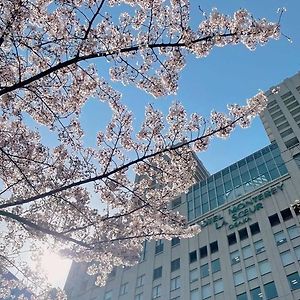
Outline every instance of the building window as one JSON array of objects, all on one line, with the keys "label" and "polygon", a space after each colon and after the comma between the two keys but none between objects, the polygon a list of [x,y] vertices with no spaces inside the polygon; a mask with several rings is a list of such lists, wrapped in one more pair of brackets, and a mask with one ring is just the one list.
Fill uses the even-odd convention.
[{"label": "building window", "polygon": [[171,279],[170,283],[170,287],[171,291],[175,290],[180,288],[180,276],[178,276],[176,277],[172,279]]},{"label": "building window", "polygon": [[294,249],[298,260],[300,260],[300,246],[299,246],[295,248]]},{"label": "building window", "polygon": [[278,117],[283,115],[283,113],[280,109],[279,111],[277,111],[271,114],[272,119],[276,119]]},{"label": "building window", "polygon": [[209,274],[209,269],[208,264],[207,264],[200,266],[200,274],[201,278],[207,277]]},{"label": "building window", "polygon": [[220,261],[220,259],[215,259],[217,260],[213,260],[211,263],[211,267],[212,273],[213,273],[217,272],[221,270]]},{"label": "building window", "polygon": [[260,274],[263,275],[264,275],[271,272],[271,267],[268,261],[269,260],[265,260],[263,261],[262,261],[258,263],[260,271]]},{"label": "building window", "polygon": [[290,239],[292,239],[296,238],[300,236],[300,232],[298,227],[295,225],[292,226],[288,228],[287,229]]},{"label": "building window", "polygon": [[291,290],[293,290],[300,289],[300,278],[298,272],[294,272],[296,273],[293,273],[287,276],[287,279],[290,285]]},{"label": "building window", "polygon": [[230,256],[231,264],[233,265],[240,262],[240,255],[238,250],[235,251],[231,253],[230,252]]},{"label": "building window", "polygon": [[286,93],[281,96],[282,100],[284,100],[291,96],[292,94],[292,92],[290,91]]},{"label": "building window", "polygon": [[159,267],[155,269],[154,268],[153,275],[153,280],[155,280],[162,277],[162,267],[163,266]]},{"label": "building window", "polygon": [[251,279],[257,278],[257,274],[255,265],[253,265],[246,268],[246,273],[248,281],[253,280]]},{"label": "building window", "polygon": [[202,286],[201,291],[202,289],[202,299],[206,299],[210,297],[212,293],[211,289],[210,284],[209,284]]},{"label": "building window", "polygon": [[300,125],[300,121],[299,123],[300,119],[300,115],[296,116],[295,115],[294,119],[298,124],[299,127]]},{"label": "building window", "polygon": [[120,295],[124,295],[125,294],[128,292],[128,281],[127,283],[121,284],[120,289]]},{"label": "building window", "polygon": [[274,214],[268,217],[270,224],[272,227],[277,225],[280,224],[280,220],[277,214]]},{"label": "building window", "polygon": [[175,199],[171,202],[171,209],[173,209],[180,206],[181,204],[181,197],[179,197]]},{"label": "building window", "polygon": [[243,293],[239,295],[237,295],[237,300],[248,300],[246,292],[244,293]]},{"label": "building window", "polygon": [[261,287],[257,287],[257,288],[250,290],[251,300],[262,300],[263,296],[263,295],[260,288]]},{"label": "building window", "polygon": [[138,275],[137,280],[136,287],[139,287],[144,285],[145,274],[143,274],[139,276]]},{"label": "building window", "polygon": [[239,285],[245,282],[244,277],[242,271],[238,271],[238,272],[233,273],[233,277],[235,286]]},{"label": "building window", "polygon": [[293,133],[293,130],[290,128],[289,128],[281,132],[280,133],[281,137],[284,138],[289,135]]},{"label": "building window", "polygon": [[290,208],[286,208],[288,209],[283,210],[280,212],[284,221],[288,220],[293,218],[293,216],[291,212]]},{"label": "building window", "polygon": [[189,259],[190,263],[192,263],[196,261],[197,261],[197,251],[196,250],[189,253]]},{"label": "building window", "polygon": [[286,238],[283,231],[280,231],[276,233],[275,232],[274,236],[277,246],[278,246],[287,242]]},{"label": "building window", "polygon": [[[296,200],[291,206],[294,211],[296,215],[300,215],[300,204],[299,200]],[[300,169],[300,154],[298,154],[297,157],[298,157],[297,164]]]},{"label": "building window", "polygon": [[300,113],[300,108],[298,104],[298,107],[295,109],[290,111],[291,115],[294,116],[298,115],[299,111]]},{"label": "building window", "polygon": [[288,149],[292,148],[298,144],[299,144],[299,140],[295,137],[293,137],[293,138],[289,140],[286,142],[285,143],[285,144]]},{"label": "building window", "polygon": [[163,252],[164,248],[164,245],[163,240],[158,240],[157,242],[156,240],[155,249],[155,254],[159,254],[159,253]]},{"label": "building window", "polygon": [[178,258],[172,261],[171,262],[171,272],[175,271],[179,269],[180,269],[180,258]]},{"label": "building window", "polygon": [[291,110],[299,106],[299,104],[297,100],[296,101],[295,97],[291,96],[293,97],[291,97],[285,101],[284,102],[286,105],[289,111],[290,110]]},{"label": "building window", "polygon": [[250,226],[250,230],[252,235],[256,235],[256,234],[260,233],[260,228],[258,223],[257,222],[251,225]]},{"label": "building window", "polygon": [[214,294],[218,294],[224,291],[224,284],[222,279],[218,279],[220,280],[214,281],[213,286],[214,284]]},{"label": "building window", "polygon": [[233,245],[233,244],[237,243],[237,241],[235,233],[233,233],[227,236],[228,242],[229,245]]},{"label": "building window", "polygon": [[292,263],[293,263],[294,260],[293,259],[290,251],[289,250],[282,253],[280,253],[280,255],[283,266],[286,266]]},{"label": "building window", "polygon": [[194,282],[194,281],[198,280],[198,269],[196,268],[192,270],[191,270],[189,274],[190,274],[190,282]]},{"label": "building window", "polygon": [[141,294],[137,294],[135,297],[135,300],[143,300],[143,293],[139,293]]},{"label": "building window", "polygon": [[218,242],[216,241],[210,244],[210,250],[211,254],[218,252]]},{"label": "building window", "polygon": [[263,241],[264,240],[260,240],[256,242],[255,241],[254,245],[256,253],[257,254],[261,253],[265,251],[265,249]]},{"label": "building window", "polygon": [[[293,158],[295,161],[298,167],[300,168],[300,153],[299,153],[295,155],[294,154]],[[299,118],[300,120],[300,117]]]},{"label": "building window", "polygon": [[278,131],[280,131],[290,126],[290,125],[287,121],[282,124],[278,126],[277,127]]},{"label": "building window", "polygon": [[143,244],[143,248],[140,258],[140,262],[141,262],[145,261],[146,257],[147,249],[147,241],[144,241]]},{"label": "building window", "polygon": [[177,237],[173,238],[172,237],[171,244],[172,247],[180,244],[180,239]]},{"label": "building window", "polygon": [[246,258],[252,257],[253,253],[252,252],[251,246],[249,245],[246,246],[242,248],[243,259],[248,259]]},{"label": "building window", "polygon": [[191,291],[190,294],[190,300],[199,300],[199,293],[198,289],[195,289]]},{"label": "building window", "polygon": [[112,298],[112,290],[105,292],[104,299],[105,300],[111,300]]},{"label": "building window", "polygon": [[203,246],[205,247],[201,247],[199,250],[200,254],[200,258],[202,258],[207,257],[208,253],[207,248],[207,246]]},{"label": "building window", "polygon": [[284,102],[288,109],[290,110],[298,106],[299,106],[299,104],[295,97],[293,96],[289,97],[288,99],[284,100]]},{"label": "building window", "polygon": [[270,282],[266,284],[264,284],[264,289],[266,297],[266,300],[274,299],[274,298],[278,297],[278,295],[276,287],[274,282]]},{"label": "building window", "polygon": [[241,241],[247,239],[248,237],[248,233],[246,228],[244,228],[238,231],[239,237]]},{"label": "building window", "polygon": [[154,286],[152,290],[152,299],[156,299],[156,298],[160,297],[161,293],[161,283],[160,285]]},{"label": "building window", "polygon": [[277,104],[276,100],[274,100],[272,101],[267,104],[268,109],[269,109],[273,106]]},{"label": "building window", "polygon": [[282,122],[286,121],[286,118],[283,116],[275,120],[274,121],[275,125],[281,124]]}]

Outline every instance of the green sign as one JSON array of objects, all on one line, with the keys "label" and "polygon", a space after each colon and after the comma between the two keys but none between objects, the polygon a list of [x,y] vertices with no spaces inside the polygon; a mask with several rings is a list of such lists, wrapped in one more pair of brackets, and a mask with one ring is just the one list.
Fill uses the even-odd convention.
[{"label": "green sign", "polygon": [[242,201],[237,204],[230,206],[227,211],[231,219],[228,223],[221,214],[214,215],[201,221],[200,224],[202,228],[215,223],[215,229],[219,229],[227,225],[229,229],[233,229],[247,222],[251,221],[251,215],[256,213],[259,210],[263,208],[263,200],[278,192],[279,190],[283,191],[283,183],[273,187],[259,194],[248,199]]}]

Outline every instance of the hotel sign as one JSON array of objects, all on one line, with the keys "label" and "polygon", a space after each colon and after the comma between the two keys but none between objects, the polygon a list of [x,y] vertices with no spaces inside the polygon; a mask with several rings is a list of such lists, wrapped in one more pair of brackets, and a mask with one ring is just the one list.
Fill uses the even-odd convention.
[{"label": "hotel sign", "polygon": [[205,219],[200,222],[200,226],[203,228],[209,225],[214,224],[216,229],[219,229],[227,225],[229,229],[233,229],[247,222],[251,221],[251,215],[255,214],[259,210],[263,208],[263,201],[267,198],[276,193],[283,190],[283,182],[281,184],[273,187],[259,194],[248,199],[243,200],[237,204],[230,206],[227,210],[228,216],[229,214],[229,219],[225,220],[224,216],[220,214],[217,214]]}]

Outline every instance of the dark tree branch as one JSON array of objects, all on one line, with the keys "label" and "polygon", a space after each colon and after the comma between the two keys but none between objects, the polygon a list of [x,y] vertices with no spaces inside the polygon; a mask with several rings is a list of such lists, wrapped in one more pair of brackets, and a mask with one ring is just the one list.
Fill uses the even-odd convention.
[{"label": "dark tree branch", "polygon": [[51,196],[63,191],[79,186],[83,185],[110,177],[110,176],[119,172],[125,170],[134,165],[145,160],[155,157],[155,156],[170,152],[185,146],[188,146],[193,143],[211,136],[220,131],[232,126],[240,120],[246,116],[243,115],[238,118],[232,121],[231,123],[224,127],[218,128],[203,136],[194,138],[188,141],[183,142],[179,144],[168,147],[156,152],[150,153],[138,158],[131,161],[112,170],[97,176],[92,177],[82,180],[76,181],[67,185],[62,186],[44,193],[33,196],[26,199],[21,199],[13,202],[5,203],[0,205],[0,209],[8,208],[13,206],[26,204],[43,198]]},{"label": "dark tree branch", "polygon": [[[88,55],[78,56],[72,58],[66,61],[58,63],[58,64],[29,78],[10,86],[2,88],[0,92],[0,96],[10,92],[15,91],[28,85],[49,75],[59,70],[67,67],[73,64],[83,61],[95,58],[100,58],[107,57],[115,55],[119,55],[121,53],[128,53],[138,51],[141,47],[136,45],[136,46],[129,47],[115,50],[110,50],[96,53],[92,53]],[[170,48],[187,47],[186,43],[180,42],[174,43],[162,43],[148,44],[149,49],[172,47]],[[209,41],[215,36],[211,35],[212,36],[208,36],[196,39],[190,43],[194,44],[204,41]],[[234,36],[238,33],[227,33],[220,35],[221,38],[225,38],[227,37]]]},{"label": "dark tree branch", "polygon": [[91,249],[92,247],[88,244],[70,237],[62,233],[60,233],[50,229],[34,223],[27,219],[12,213],[6,211],[0,210],[0,215],[7,218],[17,221],[17,222],[26,226],[36,231],[41,232],[45,234],[50,235],[58,239],[63,240],[70,242],[71,242],[85,248]]}]

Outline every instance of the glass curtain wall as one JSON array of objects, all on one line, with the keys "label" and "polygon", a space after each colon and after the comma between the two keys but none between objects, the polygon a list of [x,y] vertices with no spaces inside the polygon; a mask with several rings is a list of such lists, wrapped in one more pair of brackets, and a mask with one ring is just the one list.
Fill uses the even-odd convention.
[{"label": "glass curtain wall", "polygon": [[266,147],[254,153],[247,157],[207,178],[207,179],[197,183],[190,188],[187,195],[188,213],[188,220],[190,221],[226,203],[234,200],[241,196],[246,194],[271,181],[288,173],[280,153],[279,149],[276,143],[272,143]]}]

